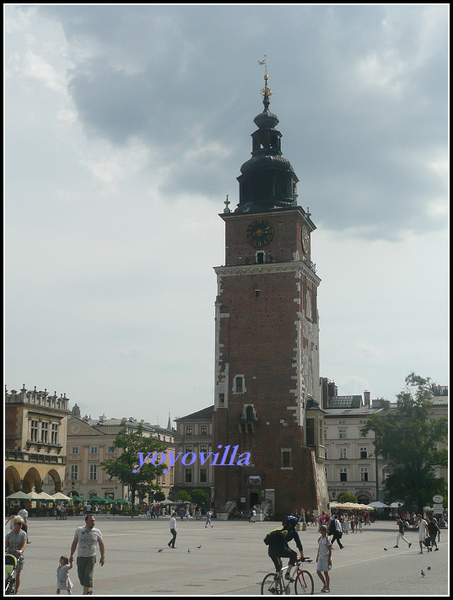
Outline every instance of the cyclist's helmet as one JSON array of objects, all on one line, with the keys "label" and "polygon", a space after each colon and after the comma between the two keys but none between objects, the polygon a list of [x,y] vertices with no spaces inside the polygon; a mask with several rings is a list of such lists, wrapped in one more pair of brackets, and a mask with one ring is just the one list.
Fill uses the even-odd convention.
[{"label": "cyclist's helmet", "polygon": [[292,515],[288,515],[286,519],[286,525],[290,527],[295,528],[298,522],[299,522],[298,518]]}]

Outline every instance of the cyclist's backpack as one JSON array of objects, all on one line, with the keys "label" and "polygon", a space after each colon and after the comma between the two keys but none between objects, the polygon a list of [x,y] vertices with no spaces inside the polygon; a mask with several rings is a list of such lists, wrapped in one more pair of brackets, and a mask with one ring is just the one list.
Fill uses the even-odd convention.
[{"label": "cyclist's backpack", "polygon": [[328,526],[328,535],[334,535],[336,531],[335,519],[331,519]]},{"label": "cyclist's backpack", "polygon": [[288,531],[281,527],[267,534],[263,541],[267,545],[273,544],[284,543]]}]

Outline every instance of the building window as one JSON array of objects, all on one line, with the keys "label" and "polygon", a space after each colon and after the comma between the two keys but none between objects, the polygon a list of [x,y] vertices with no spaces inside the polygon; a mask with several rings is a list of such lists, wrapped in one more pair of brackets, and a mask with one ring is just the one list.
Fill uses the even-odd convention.
[{"label": "building window", "polygon": [[255,296],[256,298],[260,297],[260,290],[258,289],[256,290],[255,291]]},{"label": "building window", "polygon": [[185,447],[185,454],[189,453],[193,453],[193,449],[192,445],[188,445],[186,446]]},{"label": "building window", "polygon": [[46,422],[42,422],[41,425],[41,442],[44,443],[48,443],[48,425],[50,425]]},{"label": "building window", "polygon": [[185,472],[185,483],[192,483],[192,470],[190,469],[186,469]]},{"label": "building window", "polygon": [[78,480],[79,472],[79,465],[77,464],[73,465],[71,465],[71,479],[72,481],[76,481]]},{"label": "building window", "polygon": [[115,447],[113,444],[112,446],[108,446],[107,449],[107,453],[110,454],[114,454],[115,452]]},{"label": "building window", "polygon": [[225,401],[225,397],[224,393],[219,393],[219,404],[220,406],[224,406]]},{"label": "building window", "polygon": [[368,469],[365,467],[361,467],[360,472],[361,470],[361,481],[363,482],[367,482],[368,480]]},{"label": "building window", "polygon": [[207,435],[208,433],[208,426],[206,425],[201,425],[200,428],[200,434],[203,435]]},{"label": "building window", "polygon": [[313,446],[315,445],[315,441],[314,428],[315,427],[314,420],[313,418],[307,418],[306,421],[306,440],[307,446]]},{"label": "building window", "polygon": [[340,471],[340,481],[342,482],[346,482],[347,480],[347,468],[345,467],[341,467],[339,471]]},{"label": "building window", "polygon": [[97,469],[98,465],[96,464],[90,464],[89,471],[89,477],[90,481],[98,480],[97,479]]},{"label": "building window", "polygon": [[51,443],[56,445],[58,442],[58,424],[56,423],[52,423],[51,426]]},{"label": "building window", "polygon": [[291,449],[281,449],[281,468],[283,469],[287,469],[292,468],[292,462]]},{"label": "building window", "polygon": [[199,452],[204,454],[206,457],[207,451],[207,446],[205,445],[200,445],[199,448]]},{"label": "building window", "polygon": [[186,425],[186,435],[192,435],[192,425]]},{"label": "building window", "polygon": [[71,447],[71,454],[73,454],[78,455],[79,453],[79,447]]},{"label": "building window", "polygon": [[207,469],[200,469],[200,483],[207,483]]},{"label": "building window", "polygon": [[38,441],[38,421],[36,420],[32,420],[31,423],[31,427],[30,436],[31,441],[36,442]]},{"label": "building window", "polygon": [[93,454],[98,454],[98,447],[96,446],[92,446],[90,449],[90,453]]},{"label": "building window", "polygon": [[243,375],[236,375],[234,379],[233,388],[233,392],[236,393],[243,393],[246,391],[245,388],[244,379]]},{"label": "building window", "polygon": [[346,429],[342,428],[340,429],[339,430],[339,438],[342,439],[346,439]]},{"label": "building window", "polygon": [[360,450],[360,458],[363,459],[367,459],[368,457],[367,452],[367,448],[365,447],[361,447]]},{"label": "building window", "polygon": [[339,459],[346,459],[347,457],[347,449],[344,447],[340,447],[339,450]]},{"label": "building window", "polygon": [[264,264],[265,260],[265,253],[263,252],[257,252],[256,255],[256,264]]}]

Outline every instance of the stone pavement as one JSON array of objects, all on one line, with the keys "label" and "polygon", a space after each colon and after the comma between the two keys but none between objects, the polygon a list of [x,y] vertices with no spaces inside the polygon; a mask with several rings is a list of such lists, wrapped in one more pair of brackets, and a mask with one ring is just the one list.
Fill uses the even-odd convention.
[{"label": "stone pavement", "polygon": [[[177,595],[193,596],[214,595],[260,595],[260,584],[265,575],[274,569],[263,540],[267,532],[280,525],[276,522],[213,521],[213,528],[205,528],[204,521],[178,519],[178,534],[175,551],[167,547],[170,538],[168,517],[150,520],[126,517],[99,515],[95,524],[101,529],[106,549],[106,564],[102,567],[97,562],[94,577],[94,595],[139,595],[154,596]],[[418,554],[418,531],[406,531],[406,536],[413,544],[410,550],[402,540],[399,549],[394,549],[397,531],[395,524],[387,520],[364,527],[363,533],[349,534],[343,537],[344,549],[340,550],[336,543],[333,552],[333,567],[331,573],[331,595],[363,596],[410,595],[449,595],[449,569],[448,530],[443,529],[438,552]],[[56,571],[60,555],[69,555],[75,528],[85,523],[82,517],[71,517],[64,521],[48,518],[29,518],[30,543],[27,547],[25,564],[19,595],[53,595],[56,591]],[[300,533],[305,555],[315,559],[319,534],[313,526]],[[69,572],[74,585],[73,594],[80,594],[82,590],[75,568]],[[322,585],[316,574],[315,563],[308,565],[315,583],[315,594],[319,594]]]}]

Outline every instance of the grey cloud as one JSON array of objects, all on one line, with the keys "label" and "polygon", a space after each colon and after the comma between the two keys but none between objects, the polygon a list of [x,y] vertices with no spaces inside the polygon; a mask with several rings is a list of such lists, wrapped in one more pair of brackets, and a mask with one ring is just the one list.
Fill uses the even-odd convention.
[{"label": "grey cloud", "polygon": [[[229,192],[234,203],[240,166],[250,155],[250,135],[255,127],[252,120],[262,109],[258,94],[263,79],[256,62],[266,51],[269,57],[270,85],[275,88],[270,108],[279,116],[283,152],[299,175],[300,201],[318,212],[318,222],[331,229],[362,228],[369,236],[369,223],[375,223],[375,236],[393,237],[408,228],[438,228],[442,223],[426,219],[426,203],[446,194],[446,182],[422,166],[433,156],[447,155],[447,20],[437,28],[437,46],[426,47],[425,7],[360,6],[289,7],[175,6],[48,6],[41,9],[62,21],[69,42],[85,41],[90,48],[87,59],[74,56],[75,64],[70,80],[70,91],[87,132],[122,146],[136,136],[158,151],[158,166],[172,165],[168,181],[163,185],[170,195],[185,192],[206,194],[218,198]],[[362,59],[380,59],[379,66],[390,79],[388,85],[372,81],[368,87],[359,75]],[[189,160],[187,149],[215,143],[229,151],[223,156]]]}]

